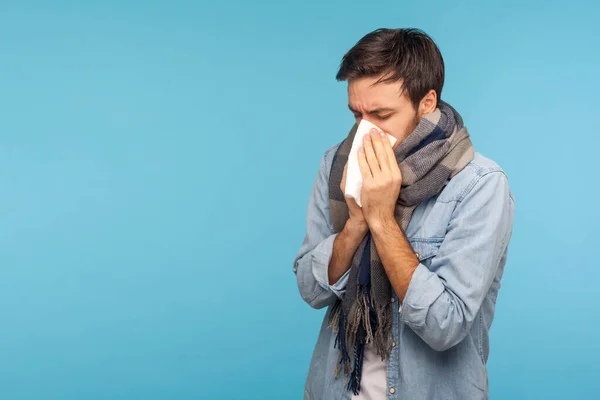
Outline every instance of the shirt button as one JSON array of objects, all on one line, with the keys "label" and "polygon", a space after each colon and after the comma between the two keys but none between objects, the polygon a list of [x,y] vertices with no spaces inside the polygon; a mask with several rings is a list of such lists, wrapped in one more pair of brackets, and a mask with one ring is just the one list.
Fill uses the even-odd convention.
[{"label": "shirt button", "polygon": [[396,346],[396,342],[394,341],[392,341],[392,346],[395,347]]},{"label": "shirt button", "polygon": [[395,393],[395,388],[391,387],[389,390],[390,393],[393,394]]},{"label": "shirt button", "polygon": [[418,252],[415,253],[415,254],[417,258],[420,258],[420,256]]},{"label": "shirt button", "polygon": [[393,296],[391,299],[392,304],[394,301],[395,303],[395,299]]}]

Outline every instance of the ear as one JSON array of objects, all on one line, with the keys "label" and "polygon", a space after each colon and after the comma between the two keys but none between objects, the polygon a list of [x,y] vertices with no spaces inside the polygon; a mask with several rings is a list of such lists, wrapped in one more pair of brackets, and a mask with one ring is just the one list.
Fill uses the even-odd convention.
[{"label": "ear", "polygon": [[427,114],[431,113],[436,110],[437,104],[437,95],[435,90],[431,89],[422,99],[419,105],[418,116],[420,118]]}]

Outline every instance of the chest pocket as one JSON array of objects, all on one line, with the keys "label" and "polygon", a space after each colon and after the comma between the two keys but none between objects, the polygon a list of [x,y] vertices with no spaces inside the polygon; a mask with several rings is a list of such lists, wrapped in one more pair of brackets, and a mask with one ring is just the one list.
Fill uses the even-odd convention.
[{"label": "chest pocket", "polygon": [[429,268],[432,260],[437,254],[444,238],[431,238],[413,237],[408,239],[413,250],[416,254],[422,264]]}]

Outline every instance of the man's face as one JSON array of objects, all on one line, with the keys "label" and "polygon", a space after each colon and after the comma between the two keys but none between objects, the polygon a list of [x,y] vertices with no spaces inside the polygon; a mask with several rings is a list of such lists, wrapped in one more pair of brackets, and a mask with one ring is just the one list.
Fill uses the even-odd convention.
[{"label": "man's face", "polygon": [[395,147],[413,131],[419,122],[420,117],[406,94],[400,95],[402,81],[389,83],[389,82],[373,84],[377,81],[378,77],[365,77],[348,81],[348,105],[358,124],[362,119],[366,119],[397,139]]}]

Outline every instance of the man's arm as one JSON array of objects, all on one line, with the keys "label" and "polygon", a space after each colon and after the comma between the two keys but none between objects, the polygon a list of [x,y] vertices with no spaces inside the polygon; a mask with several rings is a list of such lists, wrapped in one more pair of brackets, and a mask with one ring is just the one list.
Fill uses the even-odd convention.
[{"label": "man's arm", "polygon": [[420,262],[413,250],[404,234],[395,220],[390,219],[376,223],[371,223],[370,227],[373,240],[378,254],[386,271],[389,280],[400,301],[404,300],[407,291],[413,274]]},{"label": "man's arm", "polygon": [[333,253],[328,268],[329,284],[334,285],[349,269],[354,255],[357,249],[368,230],[369,229],[356,224],[350,219],[348,219],[343,229],[337,236],[333,245]]},{"label": "man's arm", "polygon": [[306,224],[306,234],[293,263],[293,270],[297,277],[297,283],[301,296],[311,307],[319,309],[331,304],[343,296],[348,278],[351,259],[366,232],[366,227],[358,227],[351,222],[347,222],[343,230],[338,233],[333,232],[329,207],[328,171],[327,167],[330,163],[328,157],[332,157],[333,153],[326,152],[321,161],[319,170],[308,202]]},{"label": "man's arm", "polygon": [[375,244],[391,283],[402,302],[401,319],[435,350],[443,351],[457,344],[467,335],[496,274],[502,256],[507,247],[512,232],[514,209],[514,202],[511,196],[506,175],[501,171],[494,171],[477,178],[470,190],[457,205],[447,229],[447,233],[429,268],[419,262],[406,239],[395,221],[370,224]]}]

